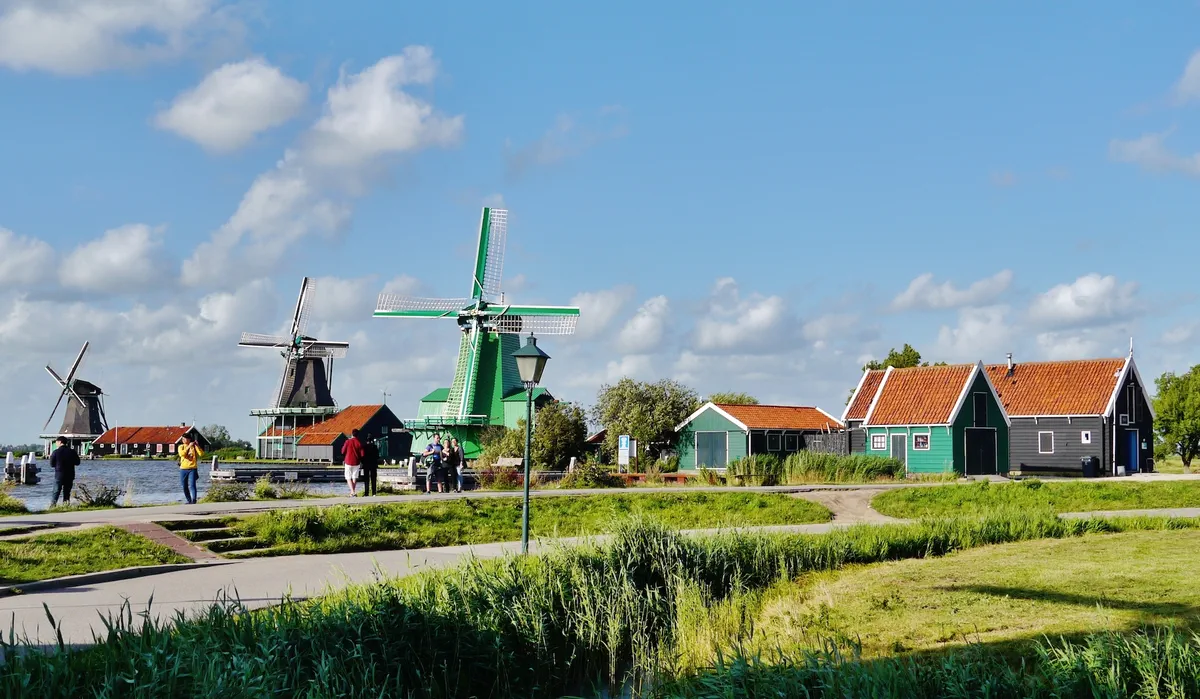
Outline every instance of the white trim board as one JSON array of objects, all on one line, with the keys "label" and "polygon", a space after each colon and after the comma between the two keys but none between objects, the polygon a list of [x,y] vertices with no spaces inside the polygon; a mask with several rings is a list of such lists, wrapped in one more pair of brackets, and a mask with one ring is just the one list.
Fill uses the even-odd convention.
[{"label": "white trim board", "polygon": [[1117,377],[1117,381],[1106,407],[1104,417],[1114,416],[1116,403],[1121,391],[1127,382],[1129,372],[1132,371],[1152,419],[1157,419],[1152,400],[1147,390],[1146,385],[1140,374],[1134,359],[1130,356],[1126,358],[1125,364]]},{"label": "white trim board", "polygon": [[873,413],[877,405],[877,403],[884,391],[889,378],[895,368],[889,366],[885,371],[880,383],[864,417],[862,423],[865,426],[871,426],[870,421]]},{"label": "white trim board", "polygon": [[706,410],[710,408],[716,411],[725,418],[739,427],[739,428],[748,433],[749,429],[746,425],[711,401],[703,405],[681,423],[675,427],[674,431],[679,432],[688,424]]},{"label": "white trim board", "polygon": [[844,424],[846,423],[848,414],[864,384],[867,377],[873,371],[868,369],[863,371],[863,373],[844,410],[841,417],[840,422]]}]

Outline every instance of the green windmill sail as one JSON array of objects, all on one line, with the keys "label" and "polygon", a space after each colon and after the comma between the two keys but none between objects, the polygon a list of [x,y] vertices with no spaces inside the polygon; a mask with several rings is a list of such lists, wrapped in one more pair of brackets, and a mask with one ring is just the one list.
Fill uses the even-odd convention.
[{"label": "green windmill sail", "polygon": [[500,289],[507,229],[508,210],[483,208],[469,297],[450,299],[419,298],[386,294],[380,295],[374,316],[393,318],[455,319],[462,331],[455,372],[439,423],[448,426],[480,426],[505,423],[503,400],[523,390],[512,353],[519,348],[519,335],[532,333],[536,335],[568,335],[574,332],[579,313],[576,307],[516,305],[505,303]]}]

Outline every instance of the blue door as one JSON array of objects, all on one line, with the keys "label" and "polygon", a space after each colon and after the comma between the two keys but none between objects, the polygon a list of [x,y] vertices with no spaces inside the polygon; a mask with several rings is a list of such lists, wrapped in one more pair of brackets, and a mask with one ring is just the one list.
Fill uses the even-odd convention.
[{"label": "blue door", "polygon": [[1139,441],[1139,434],[1137,430],[1126,430],[1125,434],[1126,438],[1127,462],[1126,473],[1135,473],[1139,471],[1139,458],[1140,454]]}]

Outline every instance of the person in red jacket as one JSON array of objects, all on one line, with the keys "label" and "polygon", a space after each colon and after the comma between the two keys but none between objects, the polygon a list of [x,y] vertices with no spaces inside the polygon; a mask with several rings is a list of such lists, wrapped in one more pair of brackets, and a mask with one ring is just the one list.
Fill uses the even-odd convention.
[{"label": "person in red jacket", "polygon": [[365,452],[363,444],[360,438],[360,433],[359,429],[353,429],[351,438],[344,443],[342,450],[345,478],[349,487],[351,497],[356,496],[356,489],[362,463]]}]

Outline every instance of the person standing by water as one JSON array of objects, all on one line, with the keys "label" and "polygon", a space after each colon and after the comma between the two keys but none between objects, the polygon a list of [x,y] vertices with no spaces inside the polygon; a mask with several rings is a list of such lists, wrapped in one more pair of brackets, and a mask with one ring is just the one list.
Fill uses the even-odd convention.
[{"label": "person standing by water", "polygon": [[204,456],[204,452],[188,433],[181,437],[181,444],[177,451],[180,463],[180,478],[185,498],[186,504],[196,504],[198,497],[198,462]]},{"label": "person standing by water", "polygon": [[357,484],[360,474],[365,452],[363,444],[360,438],[360,433],[359,429],[354,429],[349,440],[344,443],[342,450],[345,479],[348,485],[351,497],[355,497]]},{"label": "person standing by water", "polygon": [[81,463],[78,454],[69,444],[66,438],[61,436],[56,439],[58,446],[51,454],[49,461],[55,473],[54,493],[50,504],[51,508],[55,506],[61,493],[63,506],[68,505],[75,476],[75,469]]},{"label": "person standing by water", "polygon": [[364,443],[364,454],[362,462],[362,472],[361,476],[364,486],[364,496],[372,496],[377,494],[377,480],[379,463],[380,461],[379,450],[374,440],[367,439]]},{"label": "person standing by water", "polygon": [[456,492],[462,493],[464,480],[463,471],[466,467],[465,454],[463,449],[456,438],[451,438],[446,446],[444,450],[444,460],[447,465],[447,488],[450,487],[451,477],[456,485]]},{"label": "person standing by water", "polygon": [[443,483],[441,477],[443,447],[439,434],[434,434],[432,438],[432,442],[428,444],[422,455],[426,466],[426,493],[432,492],[432,485],[436,481],[439,493],[443,488]]}]

